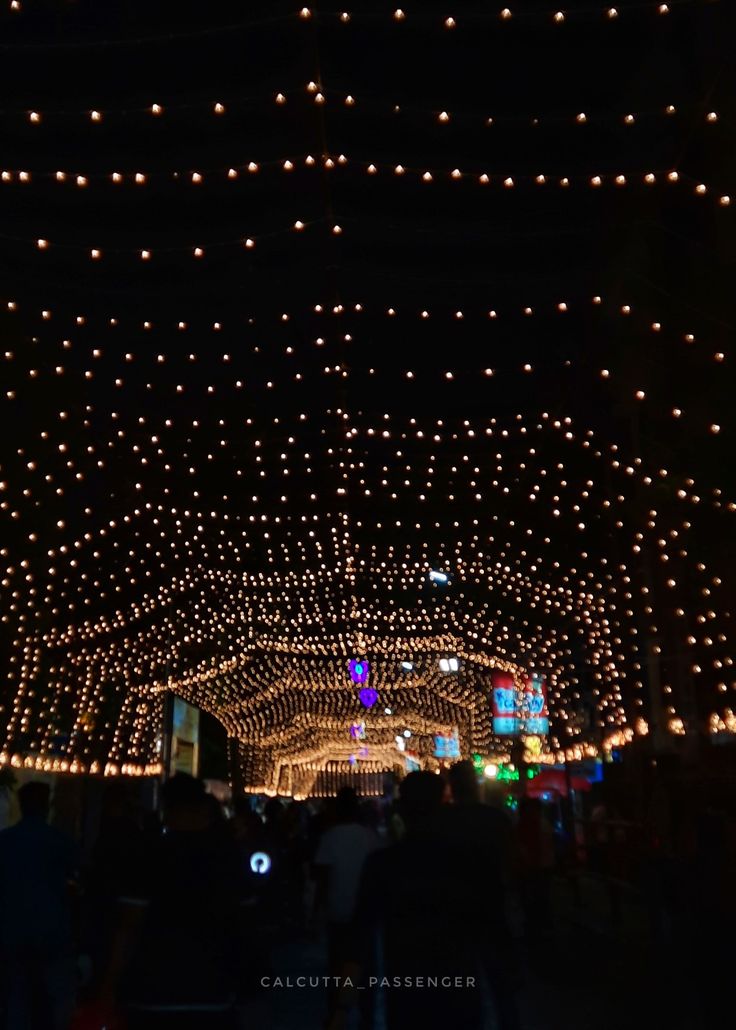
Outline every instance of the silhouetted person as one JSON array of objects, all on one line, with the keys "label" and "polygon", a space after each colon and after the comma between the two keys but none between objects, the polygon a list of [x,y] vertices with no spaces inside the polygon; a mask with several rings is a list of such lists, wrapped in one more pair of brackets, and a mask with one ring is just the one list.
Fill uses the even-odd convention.
[{"label": "silhouetted person", "polygon": [[[315,874],[317,881],[315,908],[325,908],[327,922],[328,976],[337,977],[349,956],[358,888],[365,861],[380,846],[376,832],[362,824],[359,801],[354,788],[344,787],[337,794],[335,806],[336,824],[323,834],[315,856]],[[333,983],[329,992],[329,1003],[332,1011],[337,992]]]},{"label": "silhouetted person", "polygon": [[453,804],[443,807],[440,816],[444,829],[453,834],[456,841],[471,848],[476,856],[482,858],[486,879],[491,872],[501,877],[501,881],[494,882],[494,889],[500,899],[503,893],[502,886],[507,883],[511,872],[513,841],[512,826],[504,811],[481,802],[480,791],[474,766],[471,761],[462,761],[454,764],[447,775]]},{"label": "silhouetted person", "polygon": [[[474,924],[482,898],[477,897],[463,851],[438,825],[445,786],[440,776],[427,772],[412,772],[402,781],[400,789],[400,811],[406,830],[399,842],[375,852],[367,859],[356,906],[356,932],[353,942],[354,967],[346,967],[353,982],[362,975],[369,985],[378,986],[384,991],[387,1030],[403,1030],[414,1026],[427,1030],[447,1030],[451,1025],[476,1030],[482,1026],[481,963],[467,929]],[[373,935],[377,936],[377,962],[372,963]],[[342,1024],[336,1017],[331,1025],[336,1029]],[[348,1003],[344,995],[340,1004]]]},{"label": "silhouetted person", "polygon": [[483,963],[486,981],[494,1001],[499,1025],[504,1030],[514,1030],[519,1024],[515,990],[519,976],[508,917],[508,896],[518,872],[518,856],[510,820],[501,809],[481,803],[477,775],[472,761],[459,761],[451,767],[448,774],[452,803],[442,807],[439,814],[439,826],[448,839],[462,851],[462,857],[469,888],[478,899],[474,918],[465,929],[468,942],[475,948]]},{"label": "silhouetted person", "polygon": [[77,854],[73,841],[59,830],[47,824],[51,788],[46,784],[34,781],[25,784],[18,792],[22,819],[14,826],[0,832],[0,961],[5,984],[6,1030],[66,1030],[74,1007],[75,973],[71,902],[71,881],[77,870]]},{"label": "silhouetted person", "polygon": [[92,851],[90,867],[87,874],[84,902],[87,945],[95,966],[95,978],[101,976],[107,965],[112,936],[116,926],[118,901],[129,879],[131,868],[137,868],[142,860],[143,837],[141,822],[131,798],[129,784],[124,782],[114,782],[107,787],[103,796],[98,837]]},{"label": "silhouetted person", "polygon": [[526,930],[529,935],[549,929],[551,880],[555,862],[554,832],[539,799],[526,797],[521,801],[517,831],[521,864],[522,888]]},{"label": "silhouetted person", "polygon": [[176,774],[162,789],[164,828],[121,899],[120,922],[110,967],[103,989],[103,998],[117,997],[126,1003],[129,1030],[219,1030],[233,1025],[233,1009],[238,977],[238,921],[242,887],[237,850],[229,835],[211,827],[212,811],[201,781],[185,774]]}]

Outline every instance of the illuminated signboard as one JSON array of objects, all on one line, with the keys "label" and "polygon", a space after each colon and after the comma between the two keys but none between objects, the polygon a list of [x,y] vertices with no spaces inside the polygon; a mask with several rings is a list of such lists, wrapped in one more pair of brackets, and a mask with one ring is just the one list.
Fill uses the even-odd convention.
[{"label": "illuminated signboard", "polygon": [[545,681],[542,675],[535,673],[525,676],[522,689],[518,688],[512,674],[493,669],[492,676],[492,700],[493,732],[499,735],[517,736],[521,733],[542,736],[549,734],[549,716]]},{"label": "illuminated signboard", "polygon": [[529,734],[536,735],[547,735],[549,731],[549,715],[547,705],[546,685],[543,676],[536,673],[525,676],[522,704],[522,718],[524,722],[524,731]]},{"label": "illuminated signboard", "polygon": [[441,759],[460,759],[460,748],[458,734],[455,732],[449,735],[436,735],[434,738],[434,757]]},{"label": "illuminated signboard", "polygon": [[199,757],[199,710],[179,697],[174,697],[172,715],[171,748],[169,775],[183,772],[194,776],[198,775]]},{"label": "illuminated signboard", "polygon": [[493,732],[499,735],[518,735],[520,731],[520,724],[518,698],[518,692],[514,678],[512,674],[498,670],[492,670],[492,700]]}]

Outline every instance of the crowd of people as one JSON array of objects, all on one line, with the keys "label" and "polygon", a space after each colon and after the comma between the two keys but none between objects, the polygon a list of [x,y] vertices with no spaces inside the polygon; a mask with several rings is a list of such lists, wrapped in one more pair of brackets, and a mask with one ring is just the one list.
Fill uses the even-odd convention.
[{"label": "crowd of people", "polygon": [[[516,816],[481,795],[473,764],[459,761],[444,775],[414,771],[401,780],[397,798],[360,799],[349,786],[322,803],[238,798],[228,811],[193,777],[179,773],[162,785],[159,815],[138,811],[123,783],[106,791],[96,843],[87,855],[49,820],[49,786],[32,780],[19,789],[21,820],[0,833],[0,1009],[5,1030],[175,1030],[229,1030],[238,1026],[238,1013],[275,979],[270,945],[286,936],[303,934],[324,942],[326,973],[319,983],[325,994],[325,1027],[340,1030],[353,1018],[365,1030],[374,1026],[379,998],[386,1030],[409,1026],[481,1028],[490,1009],[500,1030],[520,1028],[519,995],[522,950],[547,939],[552,927],[552,878],[568,850],[543,803],[525,797]],[[729,849],[711,818],[693,847],[692,873],[707,873],[711,884],[723,881]],[[592,820],[591,861],[595,873],[615,854],[616,822],[598,813]],[[670,908],[655,847],[649,867],[655,927]]]}]

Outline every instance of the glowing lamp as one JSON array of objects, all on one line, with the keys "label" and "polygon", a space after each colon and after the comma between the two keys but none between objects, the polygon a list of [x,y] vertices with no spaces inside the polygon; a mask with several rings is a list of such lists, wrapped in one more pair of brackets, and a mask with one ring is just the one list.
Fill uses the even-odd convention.
[{"label": "glowing lamp", "polygon": [[377,691],[373,688],[365,687],[359,692],[359,698],[364,707],[369,708],[374,706],[378,698]]},{"label": "glowing lamp", "polygon": [[370,668],[368,661],[361,659],[352,659],[349,664],[349,670],[352,681],[357,684],[363,684],[367,682]]},{"label": "glowing lamp", "polygon": [[250,858],[250,868],[253,873],[259,875],[265,875],[270,871],[272,862],[269,855],[264,852],[257,851],[253,853]]}]

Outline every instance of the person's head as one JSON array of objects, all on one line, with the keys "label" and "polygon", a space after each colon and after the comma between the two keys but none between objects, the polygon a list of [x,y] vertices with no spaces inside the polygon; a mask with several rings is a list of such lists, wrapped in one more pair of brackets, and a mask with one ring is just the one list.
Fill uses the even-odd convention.
[{"label": "person's head", "polygon": [[268,800],[264,807],[264,817],[268,826],[273,826],[281,823],[284,813],[284,806],[282,802],[279,798],[274,797]]},{"label": "person's head", "polygon": [[453,800],[457,804],[470,804],[479,801],[479,791],[476,772],[472,762],[467,760],[454,763],[449,770],[448,778]]},{"label": "person's head", "polygon": [[409,831],[413,831],[431,822],[438,813],[442,805],[445,783],[441,776],[425,771],[416,771],[407,775],[400,785],[399,794],[400,801],[399,808],[400,814]]},{"label": "person's head", "polygon": [[121,781],[114,781],[108,784],[104,792],[101,805],[101,819],[103,823],[133,818],[134,809],[128,783]]},{"label": "person's head", "polygon": [[360,822],[360,805],[357,793],[352,787],[345,786],[338,791],[335,801],[335,816],[338,823]]},{"label": "person's head", "polygon": [[48,784],[38,781],[30,781],[22,786],[18,791],[18,797],[22,818],[41,818],[45,820],[48,816],[50,804],[50,788]]},{"label": "person's head", "polygon": [[210,814],[204,784],[198,779],[185,773],[177,773],[166,782],[162,789],[162,805],[164,821],[168,828],[179,830],[206,829],[210,821]]}]

